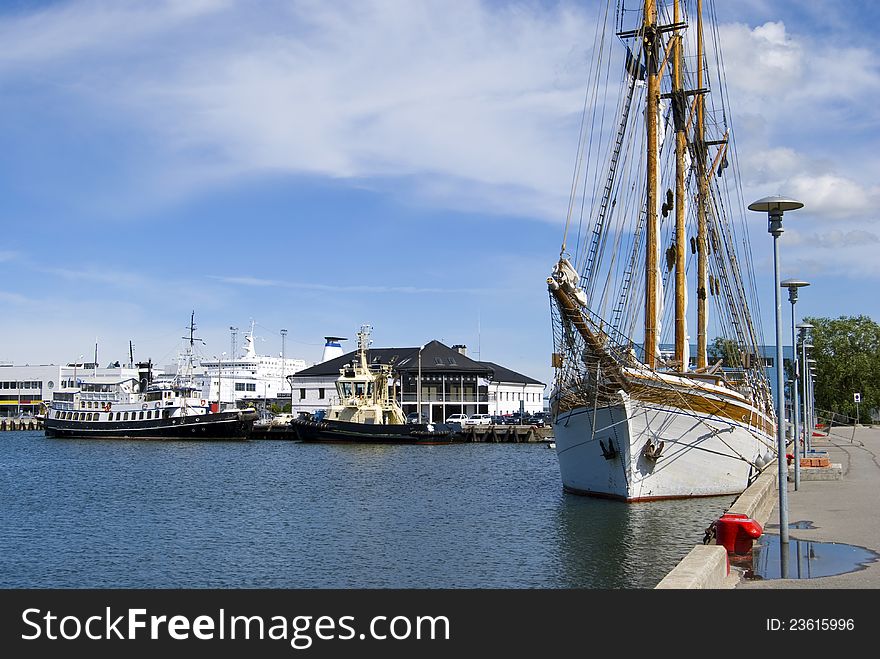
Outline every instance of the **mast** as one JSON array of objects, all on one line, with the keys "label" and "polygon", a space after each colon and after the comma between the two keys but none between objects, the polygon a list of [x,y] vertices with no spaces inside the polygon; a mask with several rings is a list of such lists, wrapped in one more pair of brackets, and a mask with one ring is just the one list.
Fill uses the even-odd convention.
[{"label": "mast", "polygon": [[357,334],[358,338],[358,350],[361,369],[365,372],[369,372],[369,366],[367,354],[367,351],[371,342],[370,339],[370,327],[367,325],[363,325]]},{"label": "mast", "polygon": [[657,29],[657,12],[655,0],[645,0],[642,32],[645,45],[645,55],[647,82],[646,128],[646,149],[647,155],[646,172],[646,254],[645,258],[646,280],[644,349],[646,365],[650,368],[654,368],[656,364],[658,305],[658,246],[659,224],[657,209],[658,153],[658,117],[660,86],[657,57],[658,53],[659,37]]},{"label": "mast", "polygon": [[197,340],[202,341],[194,337],[194,331],[196,328],[194,322],[194,310],[191,315],[191,322],[189,328],[189,337],[183,337],[184,339],[188,339],[189,344],[186,351],[185,360],[186,371],[182,379],[180,373],[177,374],[177,379],[179,383],[188,383],[190,380],[192,375],[193,365],[194,341]]},{"label": "mast", "polygon": [[[707,215],[708,183],[706,175],[705,111],[704,94],[699,94],[696,99],[697,117],[695,143],[696,158],[695,160],[698,185],[697,198],[697,348],[696,362],[699,370],[707,367],[707,334],[708,328],[707,311],[708,265]],[[697,88],[703,90],[703,33],[702,0],[697,0]]]},{"label": "mast", "polygon": [[[682,36],[678,31],[675,36],[673,64],[673,113],[675,129],[675,162],[676,166],[675,219],[675,343],[674,358],[682,372],[688,369],[686,357],[686,309],[685,298],[686,294],[685,249],[686,240],[685,225],[685,155],[686,147],[685,95],[682,86]],[[680,13],[679,0],[674,1],[674,24],[678,25],[680,21]]]}]

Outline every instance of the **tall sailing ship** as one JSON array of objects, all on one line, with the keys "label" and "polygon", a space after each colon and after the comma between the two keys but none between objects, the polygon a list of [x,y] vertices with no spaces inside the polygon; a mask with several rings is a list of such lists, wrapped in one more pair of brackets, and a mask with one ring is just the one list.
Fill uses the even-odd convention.
[{"label": "tall sailing ship", "polygon": [[[661,6],[654,0],[641,0],[639,8],[620,0],[616,12],[609,0],[598,28],[570,204],[559,258],[547,280],[553,325],[555,380],[550,404],[561,477],[565,491],[637,501],[740,493],[775,456],[776,416],[758,340],[757,303],[734,148],[723,71],[712,71],[710,65],[722,64],[717,27],[703,19],[703,1],[675,0]],[[696,348],[690,346],[688,315],[695,315]]]}]

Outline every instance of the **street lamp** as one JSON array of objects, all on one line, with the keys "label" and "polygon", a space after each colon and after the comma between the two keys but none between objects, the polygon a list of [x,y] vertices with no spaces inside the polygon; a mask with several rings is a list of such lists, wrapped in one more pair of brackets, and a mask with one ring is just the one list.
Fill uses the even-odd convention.
[{"label": "street lamp", "polygon": [[801,333],[801,364],[803,365],[802,386],[803,398],[804,446],[805,452],[811,450],[811,433],[807,433],[807,426],[808,410],[810,403],[807,393],[807,349],[813,347],[809,342],[809,332],[813,329],[813,325],[806,322],[802,322],[796,326]]},{"label": "street lamp", "polygon": [[416,424],[422,424],[422,411],[421,390],[422,382],[421,359],[422,352],[426,344],[423,344],[418,351],[418,370],[417,393],[417,413]]},{"label": "street lamp", "polygon": [[798,384],[799,373],[796,336],[795,313],[795,308],[798,297],[798,288],[810,285],[805,281],[794,279],[787,279],[781,282],[781,287],[788,289],[791,306],[791,325],[793,358],[792,362],[793,368],[793,380],[791,390],[794,449],[794,489],[798,491],[800,482],[800,439],[798,418],[800,413],[799,407]]},{"label": "street lamp", "polygon": [[[280,332],[282,340],[282,349],[281,353],[282,363],[281,367],[282,371],[282,381],[291,384],[287,381],[285,372],[286,360],[285,348],[286,338],[288,331],[287,329],[281,329]],[[292,402],[292,394],[291,396],[291,404]],[[279,399],[280,397],[280,391],[279,393]]]},{"label": "street lamp", "polygon": [[813,358],[808,358],[807,362],[809,371],[809,387],[808,394],[810,398],[810,407],[809,434],[812,438],[812,433],[818,419],[818,415],[816,414],[815,403],[814,382],[816,374],[816,360]]},{"label": "street lamp", "polygon": [[237,374],[236,371],[237,364],[236,359],[236,348],[238,327],[231,326],[229,327],[231,334],[231,352],[230,354],[232,378],[233,383],[232,386],[232,403],[236,402],[236,387],[235,382]]},{"label": "street lamp", "polygon": [[773,237],[774,275],[775,308],[776,316],[776,366],[777,384],[776,388],[777,402],[777,453],[779,488],[780,532],[780,541],[783,546],[781,553],[787,555],[787,545],[789,541],[787,484],[787,466],[785,433],[784,382],[782,342],[781,299],[779,268],[779,257],[778,238],[783,233],[782,218],[785,211],[796,210],[803,207],[803,203],[795,200],[779,196],[769,196],[753,202],[748,206],[749,210],[768,213],[768,231]]},{"label": "street lamp", "polygon": [[218,403],[217,410],[218,412],[222,411],[222,367],[223,358],[226,356],[226,352],[222,352],[218,360]]}]

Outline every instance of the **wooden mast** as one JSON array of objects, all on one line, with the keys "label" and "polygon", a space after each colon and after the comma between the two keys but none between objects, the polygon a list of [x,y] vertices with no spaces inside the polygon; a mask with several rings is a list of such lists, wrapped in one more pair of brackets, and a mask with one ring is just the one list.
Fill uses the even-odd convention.
[{"label": "wooden mast", "polygon": [[645,363],[650,368],[655,368],[656,362],[658,303],[658,236],[659,232],[657,206],[658,152],[658,113],[660,93],[659,75],[657,58],[658,54],[657,10],[655,0],[644,0],[643,33],[647,81],[646,126],[647,173],[646,210],[646,262],[645,332],[644,339]]},{"label": "wooden mast", "polygon": [[[707,365],[707,333],[708,329],[707,314],[708,263],[707,216],[708,182],[706,175],[705,106],[704,100],[705,95],[701,93],[696,97],[697,109],[697,117],[695,143],[698,188],[697,195],[697,347],[696,364],[698,369],[705,369]],[[697,89],[703,90],[703,35],[702,0],[697,0]]]},{"label": "wooden mast", "polygon": [[[684,115],[685,98],[682,86],[682,35],[676,32],[674,46],[673,69],[673,115],[675,119],[675,159],[676,167],[675,218],[675,341],[674,358],[682,372],[687,370],[685,344],[688,339],[686,333],[686,312],[685,297],[686,293],[685,250],[686,241],[685,224],[685,175],[686,123]],[[680,21],[680,13],[679,0],[675,0],[673,22],[677,25]]]}]

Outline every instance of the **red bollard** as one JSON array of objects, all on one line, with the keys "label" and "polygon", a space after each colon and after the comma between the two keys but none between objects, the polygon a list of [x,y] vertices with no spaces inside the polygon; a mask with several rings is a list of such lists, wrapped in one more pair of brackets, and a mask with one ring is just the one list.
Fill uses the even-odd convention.
[{"label": "red bollard", "polygon": [[763,532],[762,526],[756,521],[743,514],[732,514],[726,513],[716,521],[716,544],[723,545],[729,553],[740,555],[748,554],[752,548],[753,540],[761,536]]}]

